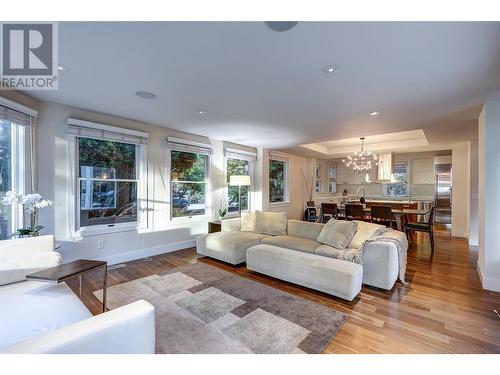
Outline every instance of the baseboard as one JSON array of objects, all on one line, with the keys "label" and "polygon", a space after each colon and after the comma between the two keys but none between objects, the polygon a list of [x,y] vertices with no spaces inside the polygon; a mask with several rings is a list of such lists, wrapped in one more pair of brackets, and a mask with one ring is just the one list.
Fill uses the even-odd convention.
[{"label": "baseboard", "polygon": [[477,262],[477,269],[481,283],[483,289],[496,292],[500,292],[500,279],[496,279],[487,277],[485,277],[483,271],[479,262]]},{"label": "baseboard", "polygon": [[106,257],[101,258],[100,260],[107,261],[108,265],[112,265],[125,262],[152,256],[171,252],[193,247],[196,246],[196,240],[194,239],[180,242],[143,249],[136,250],[124,253],[117,254]]}]

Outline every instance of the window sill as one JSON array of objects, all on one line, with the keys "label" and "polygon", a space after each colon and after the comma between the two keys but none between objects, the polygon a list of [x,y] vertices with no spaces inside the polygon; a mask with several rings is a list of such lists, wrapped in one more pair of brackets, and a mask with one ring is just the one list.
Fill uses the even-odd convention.
[{"label": "window sill", "polygon": [[76,232],[76,236],[81,238],[84,237],[99,235],[108,234],[118,233],[123,232],[136,231],[143,228],[137,223],[133,223],[129,224],[124,224],[112,226],[113,227],[105,226],[87,227],[81,228]]}]

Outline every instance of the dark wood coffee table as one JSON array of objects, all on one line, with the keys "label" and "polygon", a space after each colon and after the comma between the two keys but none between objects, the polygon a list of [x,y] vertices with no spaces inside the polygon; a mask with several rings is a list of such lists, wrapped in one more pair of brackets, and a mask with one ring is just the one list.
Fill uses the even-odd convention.
[{"label": "dark wood coffee table", "polygon": [[87,260],[81,259],[75,261],[63,264],[33,273],[26,276],[27,279],[47,282],[56,283],[60,283],[72,278],[78,277],[79,289],[79,296],[81,300],[82,284],[82,275],[100,268],[103,268],[103,298],[102,302],[103,306],[103,312],[106,312],[107,288],[107,261]]}]

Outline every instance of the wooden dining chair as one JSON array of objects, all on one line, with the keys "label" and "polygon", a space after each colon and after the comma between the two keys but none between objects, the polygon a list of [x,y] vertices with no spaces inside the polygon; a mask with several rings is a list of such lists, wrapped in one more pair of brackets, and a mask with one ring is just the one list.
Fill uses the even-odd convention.
[{"label": "wooden dining chair", "polygon": [[381,224],[387,226],[388,228],[392,228],[393,226],[392,212],[392,208],[388,206],[383,206],[373,205],[370,207],[371,211],[371,222],[374,223]]},{"label": "wooden dining chair", "polygon": [[408,222],[403,225],[403,230],[408,238],[410,231],[416,231],[425,232],[429,234],[431,249],[432,253],[434,250],[434,242],[433,227],[435,211],[435,207],[432,207],[430,212],[429,217],[427,222]]},{"label": "wooden dining chair", "polygon": [[333,218],[337,219],[338,215],[338,211],[337,204],[333,203],[322,203],[321,206],[320,221],[321,223],[325,223],[332,218]]},{"label": "wooden dining chair", "polygon": [[359,220],[364,221],[364,213],[363,206],[359,204],[346,204],[345,207],[345,219],[350,221],[353,220]]}]

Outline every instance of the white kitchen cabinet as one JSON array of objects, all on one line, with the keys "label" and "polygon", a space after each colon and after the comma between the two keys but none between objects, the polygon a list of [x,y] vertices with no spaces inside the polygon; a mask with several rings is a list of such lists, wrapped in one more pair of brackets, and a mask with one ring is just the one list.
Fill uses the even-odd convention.
[{"label": "white kitchen cabinet", "polygon": [[428,158],[424,159],[416,159],[412,160],[411,165],[412,184],[434,184],[434,162],[433,158]]}]

